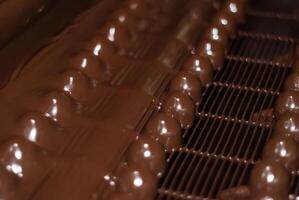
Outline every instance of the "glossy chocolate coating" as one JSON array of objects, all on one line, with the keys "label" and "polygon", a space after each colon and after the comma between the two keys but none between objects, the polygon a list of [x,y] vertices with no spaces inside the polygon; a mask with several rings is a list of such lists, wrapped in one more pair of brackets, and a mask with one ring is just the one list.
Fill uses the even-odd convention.
[{"label": "glossy chocolate coating", "polygon": [[17,134],[38,145],[46,148],[57,147],[56,143],[61,139],[60,136],[61,133],[59,133],[58,128],[53,122],[51,123],[50,119],[38,113],[27,113],[19,118],[17,122],[18,129],[16,133]]},{"label": "glossy chocolate coating", "polygon": [[130,11],[133,15],[140,18],[144,18],[148,17],[147,14],[148,13],[149,13],[150,6],[145,2],[147,1],[137,0],[125,0],[124,3],[124,7]]},{"label": "glossy chocolate coating", "polygon": [[182,69],[194,74],[198,77],[202,84],[202,86],[206,86],[212,82],[213,74],[213,67],[209,59],[206,57],[195,54],[193,55],[192,55],[187,59],[182,68]]},{"label": "glossy chocolate coating", "polygon": [[165,168],[166,163],[165,153],[163,148],[161,144],[152,138],[148,136],[142,135],[135,141],[131,144],[128,150],[127,155],[127,161],[129,164],[133,164],[140,163],[145,165],[146,166],[156,175],[162,174]]},{"label": "glossy chocolate coating", "polygon": [[294,72],[290,74],[285,81],[284,85],[284,89],[287,90],[293,90],[299,92],[299,74],[298,72]]},{"label": "glossy chocolate coating", "polygon": [[264,149],[263,155],[263,159],[272,159],[278,162],[284,166],[290,172],[299,170],[299,146],[292,137],[281,135],[276,135],[276,136],[268,141]]},{"label": "glossy chocolate coating", "polygon": [[236,29],[236,21],[233,16],[228,13],[224,10],[222,10],[218,12],[214,18],[212,24],[218,27],[222,28],[227,31],[227,33],[231,36],[235,33]]},{"label": "glossy chocolate coating", "polygon": [[66,124],[68,119],[72,117],[71,116],[75,114],[75,106],[74,104],[68,96],[62,92],[56,91],[51,91],[41,96],[37,109],[47,117],[54,121],[60,125],[64,125]]},{"label": "glossy chocolate coating", "polygon": [[100,33],[104,34],[104,37],[110,41],[110,42],[114,43],[117,47],[121,48],[126,49],[130,47],[132,43],[132,38],[128,30],[123,26],[115,21],[111,21],[107,23],[100,29]]},{"label": "glossy chocolate coating", "polygon": [[152,173],[148,168],[143,165],[137,163],[135,164],[131,164],[124,166],[123,167],[118,174],[119,184],[118,186],[121,191],[127,193],[132,193],[136,199],[141,199],[150,200],[154,198],[156,189],[157,189],[157,183],[158,179],[157,176]]},{"label": "glossy chocolate coating", "polygon": [[145,131],[145,135],[148,135],[157,140],[161,144],[162,144],[164,148],[168,151],[175,150],[173,149],[178,149],[181,145],[181,128],[178,122],[173,118],[172,119],[169,115],[162,113],[157,114],[157,115],[150,119],[151,120],[147,123]]},{"label": "glossy chocolate coating", "polygon": [[104,199],[107,200],[136,200],[132,194],[130,194],[122,192],[115,192],[111,193],[107,198]]},{"label": "glossy chocolate coating", "polygon": [[238,23],[242,23],[244,21],[246,5],[246,0],[227,0],[225,6],[224,4],[224,9],[233,16]]},{"label": "glossy chocolate coating", "polygon": [[56,77],[55,76],[54,80],[50,82],[54,85],[54,89],[65,92],[67,94],[74,99],[78,101],[83,104],[89,102],[91,98],[91,93],[92,87],[91,83],[86,77],[83,73],[77,70],[70,70],[70,69],[64,71]]},{"label": "glossy chocolate coating", "polygon": [[289,199],[281,198],[281,196],[277,195],[270,195],[266,193],[259,193],[257,194],[253,194],[251,195],[249,200],[285,200],[283,199],[287,200]]},{"label": "glossy chocolate coating", "polygon": [[0,199],[13,199],[12,197],[15,193],[15,191],[18,185],[19,181],[18,177],[14,174],[11,172],[7,171],[4,166],[1,165],[0,168]]},{"label": "glossy chocolate coating", "polygon": [[114,44],[103,36],[99,35],[94,37],[86,43],[84,47],[83,48],[93,53],[103,64],[107,66],[112,61],[114,57],[117,53],[117,49]]},{"label": "glossy chocolate coating", "polygon": [[275,134],[285,135],[289,135],[299,143],[299,115],[295,113],[291,112],[286,112],[279,116],[278,118],[275,127]]},{"label": "glossy chocolate coating", "polygon": [[205,31],[203,34],[203,39],[208,40],[216,41],[218,43],[222,45],[222,47],[227,48],[227,46],[229,38],[228,32],[222,27],[217,25],[210,25]]},{"label": "glossy chocolate coating", "polygon": [[251,174],[250,181],[250,188],[251,194],[255,195],[260,196],[260,194],[265,194],[278,197],[282,199],[287,199],[288,197],[289,190],[290,178],[288,171],[284,168],[284,166],[277,162],[271,159],[272,160],[264,160],[260,161],[255,165]]},{"label": "glossy chocolate coating", "polygon": [[275,108],[275,112],[278,116],[282,114],[287,111],[293,112],[295,113],[299,113],[299,92],[288,90],[286,90],[281,93],[276,101]]},{"label": "glossy chocolate coating", "polygon": [[218,70],[222,67],[224,60],[224,49],[222,45],[214,41],[210,40],[202,40],[198,47],[198,54],[202,56],[207,57],[209,58],[214,68],[214,69]]},{"label": "glossy chocolate coating", "polygon": [[130,13],[127,9],[121,8],[119,9],[118,9],[112,14],[111,19],[115,20],[120,24],[129,30],[130,30],[131,33],[138,31],[138,23],[137,18]]},{"label": "glossy chocolate coating", "polygon": [[25,181],[32,181],[34,182],[40,179],[48,173],[49,171],[55,164],[53,161],[46,157],[47,156],[46,152],[42,151],[38,149],[32,144],[28,141],[17,137],[15,137],[5,141],[0,144],[0,163],[10,172],[14,174],[19,178]]},{"label": "glossy chocolate coating", "polygon": [[99,81],[101,81],[105,79],[104,75],[105,71],[105,68],[103,64],[96,56],[91,53],[93,52],[81,51],[72,57],[69,66],[72,68],[78,69],[78,70],[82,71],[85,75],[91,79]]},{"label": "glossy chocolate coating", "polygon": [[184,129],[190,127],[193,123],[195,115],[195,107],[193,102],[191,98],[183,93],[179,92],[173,92],[169,94],[168,94],[163,103],[162,108],[162,112],[167,113],[172,117],[176,119],[180,124],[180,126]]},{"label": "glossy chocolate coating", "polygon": [[195,103],[199,103],[201,100],[201,85],[200,81],[195,75],[185,71],[181,71],[183,72],[179,72],[171,81],[169,87],[169,91],[178,91],[188,95]]}]

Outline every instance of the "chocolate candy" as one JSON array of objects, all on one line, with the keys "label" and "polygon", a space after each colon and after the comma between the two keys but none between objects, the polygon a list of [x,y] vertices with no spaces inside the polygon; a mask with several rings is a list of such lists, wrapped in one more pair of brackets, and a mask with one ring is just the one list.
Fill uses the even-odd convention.
[{"label": "chocolate candy", "polygon": [[89,41],[87,42],[83,48],[92,53],[101,61],[102,61],[105,66],[109,65],[112,61],[115,56],[116,54],[117,56],[117,50],[114,44],[109,40],[100,35],[94,37]]},{"label": "chocolate candy", "polygon": [[275,111],[277,115],[280,115],[287,111],[293,112],[295,113],[299,113],[299,92],[288,90],[286,90],[281,93],[276,101],[275,107]]},{"label": "chocolate candy", "polygon": [[289,190],[290,178],[288,171],[284,168],[284,166],[277,162],[271,159],[272,160],[263,160],[256,163],[251,174],[250,181],[250,188],[251,194],[254,194],[254,196],[266,195],[273,196],[277,197],[281,199],[287,199],[288,197]]},{"label": "chocolate candy", "polygon": [[198,77],[201,82],[204,87],[212,82],[213,72],[212,65],[209,59],[206,57],[195,54],[193,55],[191,55],[184,64],[182,68],[182,69],[194,74]]},{"label": "chocolate candy", "polygon": [[284,85],[284,89],[286,90],[290,90],[297,91],[299,92],[299,73],[295,72],[293,73],[291,73],[287,78],[285,81]]},{"label": "chocolate candy", "polygon": [[185,129],[189,127],[193,124],[194,118],[195,106],[190,97],[180,92],[171,92],[165,99],[162,106],[162,112],[167,113],[178,121],[183,129]]},{"label": "chocolate candy", "polygon": [[264,149],[263,155],[263,159],[272,159],[278,162],[284,166],[290,172],[299,170],[299,146],[295,141],[295,140],[288,136],[280,135],[276,135],[276,136],[268,141],[265,148]]},{"label": "chocolate candy", "polygon": [[111,19],[115,20],[124,27],[128,29],[132,33],[138,31],[138,25],[137,18],[134,16],[127,10],[123,8],[119,8],[121,9],[118,9],[112,14]]},{"label": "chocolate candy", "polygon": [[120,190],[121,191],[127,193],[132,193],[135,198],[137,199],[141,199],[150,200],[154,198],[156,189],[157,189],[157,178],[148,168],[143,165],[136,163],[135,164],[131,164],[123,166],[118,175],[119,184],[118,186]]},{"label": "chocolate candy", "polygon": [[222,47],[226,48],[228,42],[229,36],[226,30],[223,28],[219,26],[215,25],[209,25],[211,26],[207,28],[203,34],[203,39],[215,41],[220,44],[222,45]]},{"label": "chocolate candy", "polygon": [[160,143],[148,136],[142,135],[135,141],[131,144],[128,150],[127,155],[127,162],[130,164],[136,163],[140,163],[145,165],[148,166],[151,171],[156,175],[161,175],[164,170],[166,165],[165,160],[166,160],[164,150]]},{"label": "chocolate candy", "polygon": [[114,21],[111,21],[107,23],[100,29],[100,33],[103,33],[105,38],[112,42],[113,43],[118,47],[120,48],[127,49],[131,46],[132,42],[132,37],[127,29],[120,24]]},{"label": "chocolate candy", "polygon": [[214,18],[212,24],[220,28],[222,28],[227,31],[227,33],[231,36],[235,33],[236,29],[236,21],[232,15],[228,14],[225,10],[222,10],[218,12]]},{"label": "chocolate candy", "polygon": [[162,144],[164,148],[168,151],[170,151],[174,149],[178,149],[181,145],[181,129],[179,123],[173,118],[163,113],[160,113],[150,119],[151,120],[147,123],[145,131],[145,135],[148,135],[155,139],[161,144]]},{"label": "chocolate candy", "polygon": [[64,92],[74,99],[84,104],[85,103],[89,103],[92,98],[92,93],[91,95],[92,87],[91,82],[89,81],[83,73],[77,70],[65,70],[60,74],[52,80],[51,79],[50,83],[53,88]]},{"label": "chocolate candy", "polygon": [[225,6],[224,4],[224,9],[233,16],[238,23],[240,23],[244,21],[245,9],[246,4],[246,0],[227,0]]},{"label": "chocolate candy", "polygon": [[150,5],[145,2],[147,1],[137,0],[127,0],[125,1],[124,2],[124,7],[130,11],[133,15],[140,18],[144,18],[148,17],[147,13],[148,13],[150,9]]},{"label": "chocolate candy", "polygon": [[19,178],[23,179],[25,181],[29,181],[33,183],[43,178],[50,171],[48,170],[52,169],[55,165],[54,161],[47,156],[46,152],[39,149],[31,143],[18,137],[14,137],[5,141],[0,144],[0,161],[1,165],[5,166],[6,170],[14,174]]},{"label": "chocolate candy", "polygon": [[169,91],[178,91],[186,94],[196,103],[200,102],[201,100],[201,84],[199,80],[196,76],[188,72],[183,71],[181,72],[180,72],[174,77],[170,83],[169,87]]},{"label": "chocolate candy", "polygon": [[72,68],[78,69],[78,70],[82,71],[85,75],[91,79],[99,81],[101,81],[105,79],[104,72],[105,74],[105,68],[103,64],[98,60],[96,56],[91,53],[93,52],[82,51],[78,53],[71,58],[69,66]]},{"label": "chocolate candy", "polygon": [[288,112],[283,113],[277,120],[275,128],[275,134],[284,135],[289,135],[299,143],[299,115],[295,113],[290,112],[286,111]]},{"label": "chocolate candy", "polygon": [[214,68],[215,69],[219,70],[222,66],[224,61],[224,50],[223,46],[215,41],[211,40],[204,40],[199,44],[198,49],[198,54],[202,56],[207,57],[209,58]]},{"label": "chocolate candy", "polygon": [[44,147],[48,149],[57,149],[58,147],[58,143],[61,142],[63,136],[61,132],[59,130],[58,132],[58,127],[46,117],[38,113],[27,113],[18,119],[17,124],[18,128],[17,129],[16,134],[20,135],[30,141],[40,146]]}]

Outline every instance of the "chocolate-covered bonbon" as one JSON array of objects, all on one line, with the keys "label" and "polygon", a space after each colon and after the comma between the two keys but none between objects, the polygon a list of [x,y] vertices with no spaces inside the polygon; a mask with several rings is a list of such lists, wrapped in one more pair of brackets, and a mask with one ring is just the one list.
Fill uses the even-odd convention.
[{"label": "chocolate-covered bonbon", "polygon": [[252,194],[249,199],[250,200],[288,200],[288,197],[287,199],[283,198],[282,198],[278,195],[270,195],[266,193],[260,193],[256,194]]},{"label": "chocolate-covered bonbon", "polygon": [[224,9],[233,16],[238,23],[240,23],[244,22],[245,12],[247,0],[227,0],[224,6]]},{"label": "chocolate-covered bonbon", "polygon": [[284,86],[284,90],[291,90],[299,92],[299,72],[294,72],[290,74],[285,81]]},{"label": "chocolate-covered bonbon", "polygon": [[26,113],[18,119],[17,120],[17,129],[15,133],[16,134],[23,137],[32,142],[47,149],[55,149],[55,151],[58,147],[59,142],[61,143],[62,136],[63,136],[57,125],[52,122],[51,121],[51,120],[39,113]]},{"label": "chocolate-covered bonbon", "polygon": [[278,116],[282,114],[287,111],[297,113],[299,113],[299,92],[288,90],[286,90],[281,93],[276,101],[275,106],[275,112]]},{"label": "chocolate-covered bonbon", "polygon": [[218,25],[210,25],[204,32],[202,38],[208,40],[216,41],[218,43],[222,45],[222,47],[226,48],[228,43],[229,36],[227,32],[223,27],[219,27]]},{"label": "chocolate-covered bonbon", "polygon": [[150,136],[155,139],[161,144],[162,144],[164,148],[168,151],[175,150],[173,149],[178,149],[181,145],[181,129],[180,125],[177,121],[177,120],[164,113],[160,113],[150,119],[146,126],[144,134]]},{"label": "chocolate-covered bonbon", "polygon": [[219,11],[213,19],[213,20],[212,24],[222,28],[227,31],[227,33],[231,36],[235,33],[236,29],[236,21],[233,16],[226,12],[224,11],[226,10],[223,10]]},{"label": "chocolate-covered bonbon", "polygon": [[275,125],[275,132],[273,133],[280,135],[288,135],[290,136],[297,141],[298,144],[299,142],[299,115],[295,113],[287,111],[278,117],[278,118]]},{"label": "chocolate-covered bonbon", "polygon": [[93,80],[102,81],[105,79],[105,69],[104,65],[92,52],[82,51],[73,55],[69,63],[69,67],[77,69],[81,71],[88,77]]},{"label": "chocolate-covered bonbon", "polygon": [[174,76],[170,83],[169,87],[169,91],[178,91],[188,95],[195,103],[199,103],[201,99],[201,84],[199,80],[195,75],[185,71],[182,71],[180,72]]},{"label": "chocolate-covered bonbon", "polygon": [[280,199],[287,199],[288,197],[290,180],[290,176],[288,172],[284,166],[277,162],[271,159],[271,160],[267,159],[269,160],[264,160],[257,162],[253,169],[251,173],[250,182],[249,184],[250,188],[251,194],[254,194],[254,196],[260,196],[261,194],[265,195],[274,196]]},{"label": "chocolate-covered bonbon", "polygon": [[162,105],[162,112],[167,113],[174,118],[179,122],[181,127],[185,129],[186,128],[190,127],[193,123],[195,115],[195,107],[193,102],[191,98],[185,94],[184,93],[175,91],[168,94],[164,101]]},{"label": "chocolate-covered bonbon", "polygon": [[63,71],[58,75],[51,80],[50,81],[49,85],[55,89],[64,92],[74,99],[78,101],[83,104],[88,103],[91,101],[92,97],[92,87],[91,81],[87,79],[85,75],[81,72],[77,70],[68,69],[68,70]]},{"label": "chocolate-covered bonbon", "polygon": [[202,56],[208,57],[210,60],[214,68],[215,69],[219,70],[222,66],[224,61],[224,47],[220,44],[215,41],[211,40],[205,40],[201,41],[198,47],[197,53]]},{"label": "chocolate-covered bonbon", "polygon": [[127,161],[129,164],[138,163],[144,164],[146,166],[156,175],[160,175],[164,171],[166,163],[165,153],[163,148],[161,144],[149,136],[143,135],[131,144],[127,152]]},{"label": "chocolate-covered bonbon", "polygon": [[114,43],[113,43],[102,35],[97,35],[93,37],[88,41],[86,43],[82,48],[88,51],[89,51],[99,59],[106,67],[113,62],[113,58],[117,55],[117,49]]},{"label": "chocolate-covered bonbon", "polygon": [[48,157],[46,152],[41,149],[37,148],[34,144],[26,140],[19,137],[13,137],[1,142],[0,145],[0,163],[5,166],[6,170],[14,174],[25,181],[31,181],[34,183],[44,178],[55,165],[55,162],[49,157]]},{"label": "chocolate-covered bonbon", "polygon": [[183,65],[182,70],[184,70],[194,74],[198,77],[202,84],[202,86],[206,86],[212,82],[213,74],[213,67],[209,59],[206,57],[195,54],[194,54],[187,58],[187,59]]},{"label": "chocolate-covered bonbon", "polygon": [[276,161],[284,166],[290,172],[299,170],[299,146],[292,137],[287,136],[283,135],[277,135],[271,139],[267,142],[263,152],[263,159],[271,159]]},{"label": "chocolate-covered bonbon", "polygon": [[114,21],[109,21],[102,27],[101,27],[99,32],[103,34],[105,38],[112,42],[113,43],[118,47],[124,49],[128,49],[132,44],[132,39],[133,39],[130,33],[123,25],[118,23]]},{"label": "chocolate-covered bonbon", "polygon": [[137,17],[142,18],[146,18],[148,17],[147,13],[148,15],[150,8],[150,4],[143,0],[125,0],[124,3],[124,8],[128,9],[130,12],[131,13]]},{"label": "chocolate-covered bonbon", "polygon": [[154,198],[156,189],[157,189],[157,176],[152,173],[146,166],[136,163],[132,164],[129,164],[122,167],[117,175],[118,181],[118,187],[120,191],[127,193],[132,193],[135,198],[138,199],[151,200]]},{"label": "chocolate-covered bonbon", "polygon": [[112,14],[111,19],[115,20],[120,24],[126,28],[132,33],[134,33],[138,31],[138,23],[139,23],[136,17],[131,14],[127,9],[123,8],[119,8]]}]

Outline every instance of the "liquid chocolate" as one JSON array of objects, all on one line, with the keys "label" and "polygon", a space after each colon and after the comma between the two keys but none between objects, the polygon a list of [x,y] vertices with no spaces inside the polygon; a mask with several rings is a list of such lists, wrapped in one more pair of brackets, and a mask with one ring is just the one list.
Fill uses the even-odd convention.
[{"label": "liquid chocolate", "polygon": [[180,72],[176,75],[174,77],[171,81],[169,87],[169,91],[178,91],[183,93],[189,96],[195,103],[199,103],[201,100],[201,84],[199,80],[195,75],[188,72],[183,71],[181,72]]},{"label": "liquid chocolate", "polygon": [[255,199],[258,197],[265,196],[271,196],[280,199],[288,199],[289,187],[290,181],[290,177],[288,172],[284,167],[284,166],[271,159],[272,160],[264,160],[260,161],[255,165],[251,174],[249,186],[250,186],[250,190],[252,195],[252,198]]},{"label": "liquid chocolate", "polygon": [[163,112],[168,114],[179,122],[181,127],[185,129],[191,126],[193,123],[195,115],[195,107],[193,102],[191,98],[183,93],[175,91],[167,95],[162,105],[162,112]]},{"label": "liquid chocolate", "polygon": [[298,145],[293,138],[283,135],[276,135],[276,136],[268,141],[264,149],[263,155],[263,159],[267,160],[267,159],[271,160],[270,159],[274,160],[282,165],[290,172],[299,170],[299,147]]},{"label": "liquid chocolate", "polygon": [[170,150],[178,149],[181,145],[181,130],[180,125],[177,121],[176,119],[172,118],[168,115],[163,113],[160,113],[150,119],[146,126],[144,134],[149,136],[153,138],[159,142],[167,151],[172,151]]},{"label": "liquid chocolate", "polygon": [[127,155],[127,162],[130,164],[144,164],[144,165],[149,167],[150,170],[156,175],[162,174],[165,168],[166,164],[166,159],[165,155],[164,150],[161,144],[154,139],[148,136],[142,135],[135,141],[131,144],[128,150]]}]

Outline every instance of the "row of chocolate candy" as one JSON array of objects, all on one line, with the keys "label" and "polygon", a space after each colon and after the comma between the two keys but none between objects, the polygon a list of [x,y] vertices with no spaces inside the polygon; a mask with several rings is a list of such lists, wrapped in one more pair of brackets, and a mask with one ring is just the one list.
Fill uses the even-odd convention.
[{"label": "row of chocolate candy", "polygon": [[[160,177],[165,169],[166,162],[165,151],[170,152],[181,147],[181,134],[183,129],[186,129],[193,125],[195,114],[195,105],[200,103],[201,99],[201,88],[203,83],[205,85],[211,82],[211,77],[206,77],[206,72],[210,76],[212,76],[212,66],[210,54],[204,54],[196,53],[187,60],[182,69],[171,81],[168,88],[167,94],[162,103],[161,109],[151,118],[147,124],[143,133],[132,143],[127,152],[126,162],[116,176],[118,181],[118,189],[108,197],[109,200],[120,199],[154,199],[157,183],[157,178]],[[207,29],[205,37],[212,36],[208,39],[214,44],[220,46],[222,51],[223,40],[228,41],[228,34],[233,35],[236,18],[243,15],[239,11],[243,12],[245,1],[237,1],[229,0],[214,18],[214,23],[219,25],[216,29],[227,34],[218,38],[218,33],[212,30],[213,28]],[[232,12],[230,7],[235,8]]]},{"label": "row of chocolate candy", "polygon": [[287,78],[282,92],[276,102],[275,109],[275,113],[277,120],[272,138],[266,143],[262,156],[262,160],[257,163],[254,168],[251,175],[250,184],[251,200],[285,200],[289,198],[290,184],[290,177],[291,173],[297,173],[299,170],[299,104],[298,70],[299,64],[299,57],[297,54],[297,58],[294,63],[291,74]]},{"label": "row of chocolate candy", "polygon": [[299,46],[295,52],[295,62],[294,62],[291,74],[286,79],[283,90],[276,102],[275,109],[275,114],[277,118],[273,135],[271,139],[267,142],[262,155],[262,160],[256,164],[252,173],[250,181],[250,188],[243,186],[226,190],[221,193],[220,194],[219,198],[223,200],[233,198],[240,200],[246,199],[259,200],[279,200],[292,199],[294,196],[289,196],[290,176],[291,173],[298,173],[299,165],[299,147],[298,142],[299,124],[298,107],[299,103],[298,92],[298,80],[297,69],[299,66],[298,54]]}]

